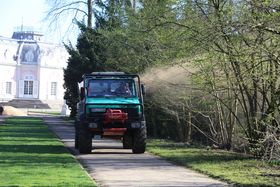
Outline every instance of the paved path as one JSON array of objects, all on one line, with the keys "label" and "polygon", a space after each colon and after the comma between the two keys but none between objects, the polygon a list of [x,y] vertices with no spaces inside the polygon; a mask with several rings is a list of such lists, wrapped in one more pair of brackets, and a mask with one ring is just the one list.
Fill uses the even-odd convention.
[{"label": "paved path", "polygon": [[0,125],[4,123],[6,118],[6,116],[0,115]]},{"label": "paved path", "polygon": [[121,142],[110,140],[93,140],[94,149],[91,154],[80,155],[76,149],[74,149],[74,126],[69,122],[64,121],[60,118],[54,117],[44,117],[45,122],[48,124],[49,128],[55,132],[65,145],[76,157],[82,165],[89,173],[99,186],[108,186],[118,187],[116,186],[127,187],[137,186],[146,187],[168,187],[175,186],[173,187],[198,186],[226,186],[226,184],[209,178],[203,175],[182,167],[176,166],[158,157],[148,153],[142,154],[132,154],[130,150],[122,149],[122,145]]}]

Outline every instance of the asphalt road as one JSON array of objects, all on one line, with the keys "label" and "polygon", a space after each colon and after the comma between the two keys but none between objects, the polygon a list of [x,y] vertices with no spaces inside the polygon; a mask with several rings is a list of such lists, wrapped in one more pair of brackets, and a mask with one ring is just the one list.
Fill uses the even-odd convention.
[{"label": "asphalt road", "polygon": [[119,186],[124,187],[133,187],[131,186],[140,187],[165,187],[208,186],[228,186],[228,185],[219,181],[210,178],[206,176],[185,168],[174,165],[158,157],[148,153],[142,154],[132,154],[131,150],[122,149],[122,145],[120,141],[110,140],[93,140],[93,144],[94,148],[91,154],[80,155],[76,149],[74,149],[74,129],[73,124],[57,117],[44,117],[44,120],[49,127],[60,139],[86,170],[93,179],[97,182],[98,186],[115,187]]}]

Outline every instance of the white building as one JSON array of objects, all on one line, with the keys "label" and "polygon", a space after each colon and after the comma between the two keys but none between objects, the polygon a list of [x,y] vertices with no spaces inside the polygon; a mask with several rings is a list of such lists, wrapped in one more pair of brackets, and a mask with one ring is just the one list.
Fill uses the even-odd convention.
[{"label": "white building", "polygon": [[52,108],[57,108],[63,104],[64,89],[63,86],[64,81],[63,78],[63,69],[67,66],[66,62],[68,57],[68,53],[63,46],[48,43],[40,42],[40,39],[42,35],[36,32],[28,30],[24,31],[22,27],[21,30],[14,32],[12,39],[0,36],[0,102],[4,103],[14,101],[18,102],[27,100],[31,102],[39,101],[48,105]]}]

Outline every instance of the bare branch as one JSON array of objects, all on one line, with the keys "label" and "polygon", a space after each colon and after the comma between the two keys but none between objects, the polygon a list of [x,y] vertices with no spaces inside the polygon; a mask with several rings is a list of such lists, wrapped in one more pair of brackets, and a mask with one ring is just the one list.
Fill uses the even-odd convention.
[{"label": "bare branch", "polygon": [[56,6],[48,12],[47,16],[49,16],[53,14],[53,13],[57,11],[66,8],[64,7],[69,7],[73,5],[80,4],[81,3],[86,5],[87,3],[83,1],[74,1],[76,2],[69,3],[59,7],[56,7]]}]

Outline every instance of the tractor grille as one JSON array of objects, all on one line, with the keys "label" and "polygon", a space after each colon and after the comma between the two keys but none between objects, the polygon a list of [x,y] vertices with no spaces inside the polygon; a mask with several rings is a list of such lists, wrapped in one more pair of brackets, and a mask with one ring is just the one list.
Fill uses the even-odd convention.
[{"label": "tractor grille", "polygon": [[[121,110],[126,113],[128,113],[128,120],[138,120],[140,116],[139,116],[138,112],[138,108],[112,108],[114,109]],[[104,113],[102,112],[93,112],[89,114],[88,117],[102,120],[104,119]]]},{"label": "tractor grille", "polygon": [[137,118],[138,119],[139,118],[138,109],[136,108],[122,108],[124,109],[119,109],[126,113],[128,113],[128,119],[136,119]]}]

